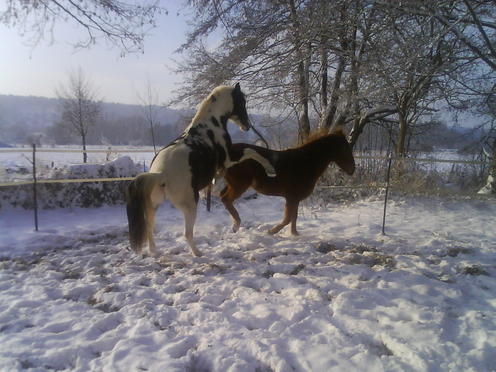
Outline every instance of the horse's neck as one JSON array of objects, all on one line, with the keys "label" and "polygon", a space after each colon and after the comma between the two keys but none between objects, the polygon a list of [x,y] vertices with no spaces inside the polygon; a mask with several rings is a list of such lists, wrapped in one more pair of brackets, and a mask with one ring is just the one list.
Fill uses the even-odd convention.
[{"label": "horse's neck", "polygon": [[216,120],[223,125],[223,118],[226,114],[226,109],[215,103],[209,102],[204,102],[198,110],[191,122],[188,128],[195,126],[201,123],[206,123],[212,120],[212,116]]},{"label": "horse's neck", "polygon": [[300,156],[312,160],[305,165],[311,170],[317,178],[320,177],[327,168],[329,164],[337,159],[337,152],[335,142],[331,137],[330,139],[328,135],[308,143],[300,148],[301,152]]},{"label": "horse's neck", "polygon": [[320,163],[327,165],[336,158],[336,152],[335,147],[332,142],[334,142],[330,136],[325,136],[302,146],[301,149],[305,152],[314,156],[314,158],[318,159]]}]

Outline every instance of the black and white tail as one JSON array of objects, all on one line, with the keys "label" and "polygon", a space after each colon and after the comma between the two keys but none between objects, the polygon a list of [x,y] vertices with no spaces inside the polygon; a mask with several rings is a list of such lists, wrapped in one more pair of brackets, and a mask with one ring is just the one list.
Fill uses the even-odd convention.
[{"label": "black and white tail", "polygon": [[160,175],[155,173],[145,173],[136,177],[129,185],[127,189],[126,196],[127,205],[126,208],[128,220],[130,245],[135,252],[141,252],[143,246],[147,241],[150,245],[150,249],[154,249],[154,242],[150,240],[150,236],[153,232],[155,210],[157,206],[153,205],[152,194],[155,188],[159,188],[160,180]]}]

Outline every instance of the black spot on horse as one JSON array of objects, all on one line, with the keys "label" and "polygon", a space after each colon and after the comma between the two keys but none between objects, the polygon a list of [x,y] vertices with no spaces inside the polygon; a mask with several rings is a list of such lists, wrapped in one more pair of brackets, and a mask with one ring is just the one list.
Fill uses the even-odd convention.
[{"label": "black spot on horse", "polygon": [[192,175],[191,185],[195,193],[195,198],[198,203],[198,191],[209,185],[215,174],[217,166],[216,159],[216,155],[206,143],[197,143],[193,145],[188,145],[191,149],[189,156],[189,164]]},{"label": "black spot on horse", "polygon": [[215,150],[217,154],[217,161],[218,167],[222,168],[224,167],[224,163],[226,159],[227,153],[226,155],[226,151],[224,147],[217,143],[215,145]]},{"label": "black spot on horse", "polygon": [[230,149],[232,146],[232,142],[231,138],[227,132],[223,134],[223,136],[225,143],[226,147]]},{"label": "black spot on horse", "polygon": [[207,134],[209,138],[212,142],[212,144],[215,144],[215,136],[212,130],[208,129],[210,130],[207,130]]},{"label": "black spot on horse", "polygon": [[[217,127],[221,127],[221,123],[219,123],[219,122],[216,118],[212,116],[211,119],[212,123]],[[226,130],[226,126],[228,118],[226,116],[224,120],[224,116],[221,117],[222,125],[223,129]]]},{"label": "black spot on horse", "polygon": [[193,127],[189,129],[188,134],[191,136],[195,136],[193,137],[199,136],[199,130],[198,126],[194,127]]},{"label": "black spot on horse", "polygon": [[225,130],[227,127],[227,122],[229,118],[232,115],[224,115],[220,117],[222,126]]}]

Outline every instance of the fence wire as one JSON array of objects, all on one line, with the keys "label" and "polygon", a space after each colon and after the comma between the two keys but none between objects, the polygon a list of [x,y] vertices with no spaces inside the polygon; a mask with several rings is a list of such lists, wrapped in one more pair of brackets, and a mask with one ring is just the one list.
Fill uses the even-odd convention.
[{"label": "fence wire", "polygon": [[[111,152],[115,154],[124,153],[153,153],[152,149],[127,149],[123,150],[109,149],[89,149],[85,150],[75,149],[40,149],[36,148],[35,153],[41,152],[50,153],[107,153]],[[114,178],[92,178],[70,179],[37,179],[36,184],[69,183],[111,182],[122,181],[129,181],[134,179],[134,177],[118,177]],[[413,162],[432,163],[446,163],[457,164],[480,165],[485,165],[489,166],[489,162],[452,159],[416,158],[397,158],[393,157],[392,161],[404,160]],[[322,185],[318,188],[330,189],[331,188],[345,188],[352,189],[375,188],[379,189],[386,187],[382,185],[335,186],[329,185]],[[16,186],[29,185],[33,184],[35,180],[8,181],[4,180],[0,180],[0,188]],[[33,153],[33,148],[18,149],[8,149],[0,149],[0,153]],[[375,156],[357,155],[354,159],[373,160],[388,160],[388,156]]]}]

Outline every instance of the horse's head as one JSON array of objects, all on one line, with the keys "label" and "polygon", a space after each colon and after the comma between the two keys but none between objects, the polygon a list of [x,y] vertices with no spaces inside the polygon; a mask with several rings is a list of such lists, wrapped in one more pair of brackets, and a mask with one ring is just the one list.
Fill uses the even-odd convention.
[{"label": "horse's head", "polygon": [[331,132],[332,137],[335,139],[334,145],[336,149],[335,157],[335,161],[339,168],[349,175],[353,175],[355,168],[355,164],[354,157],[352,152],[352,148],[346,137],[346,136],[342,127],[338,127]]},{"label": "horse's head", "polygon": [[237,124],[242,130],[246,131],[251,128],[251,123],[246,110],[246,101],[244,93],[241,91],[240,84],[237,82],[231,93],[232,100],[233,104],[233,108],[231,114],[229,118]]},{"label": "horse's head", "polygon": [[208,99],[203,102],[199,112],[205,111],[207,107],[213,110],[213,112],[221,117],[231,120],[237,124],[242,130],[246,131],[250,129],[251,125],[246,108],[246,101],[245,96],[241,90],[239,83],[237,83],[234,87],[224,86],[220,86],[214,89],[208,98]]}]

